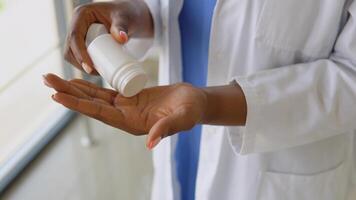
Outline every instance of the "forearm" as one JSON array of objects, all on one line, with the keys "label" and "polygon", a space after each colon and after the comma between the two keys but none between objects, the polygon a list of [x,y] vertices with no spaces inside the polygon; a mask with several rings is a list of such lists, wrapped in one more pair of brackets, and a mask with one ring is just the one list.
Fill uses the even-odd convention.
[{"label": "forearm", "polygon": [[241,88],[238,84],[233,84],[229,85],[212,87],[207,87],[202,89],[205,94],[206,94],[207,100],[206,112],[205,112],[201,121],[202,124],[221,125],[241,125],[239,126],[245,125],[247,112],[247,105],[244,94]]}]

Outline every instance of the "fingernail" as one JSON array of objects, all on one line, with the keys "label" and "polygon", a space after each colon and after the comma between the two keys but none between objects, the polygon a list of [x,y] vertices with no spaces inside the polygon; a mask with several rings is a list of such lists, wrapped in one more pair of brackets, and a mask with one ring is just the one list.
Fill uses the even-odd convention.
[{"label": "fingernail", "polygon": [[152,141],[148,143],[147,147],[150,151],[152,146],[153,142],[153,141]]},{"label": "fingernail", "polygon": [[128,38],[127,34],[123,31],[120,31],[119,34],[120,37],[122,42],[124,43],[127,42]]},{"label": "fingernail", "polygon": [[51,84],[46,80],[46,75],[42,75],[43,77],[43,83],[47,86],[52,88]]},{"label": "fingernail", "polygon": [[90,67],[89,66],[89,65],[83,62],[82,65],[82,67],[86,73],[90,74],[92,72],[92,68]]},{"label": "fingernail", "polygon": [[151,143],[150,141],[149,148],[152,149],[161,141],[161,137],[156,138],[153,142],[152,140]]}]

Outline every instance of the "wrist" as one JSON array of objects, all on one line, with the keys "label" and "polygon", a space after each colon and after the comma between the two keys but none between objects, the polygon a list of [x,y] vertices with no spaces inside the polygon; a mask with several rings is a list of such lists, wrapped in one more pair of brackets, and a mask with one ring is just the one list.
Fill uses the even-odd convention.
[{"label": "wrist", "polygon": [[238,85],[227,85],[223,86],[206,87],[201,89],[206,99],[206,105],[202,117],[201,122],[202,124],[221,125],[245,125],[246,121],[247,113],[247,103],[242,88]]},{"label": "wrist", "polygon": [[198,122],[201,124],[210,124],[214,115],[215,112],[216,114],[216,98],[215,100],[214,95],[211,94],[211,90],[208,87],[204,88],[199,88],[204,96],[204,101],[205,99],[202,116],[200,121]]}]

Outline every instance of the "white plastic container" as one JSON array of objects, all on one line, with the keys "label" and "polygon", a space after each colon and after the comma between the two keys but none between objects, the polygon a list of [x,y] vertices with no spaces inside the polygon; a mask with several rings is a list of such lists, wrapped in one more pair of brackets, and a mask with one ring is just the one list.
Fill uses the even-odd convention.
[{"label": "white plastic container", "polygon": [[148,78],[145,72],[142,68],[140,63],[133,58],[125,49],[124,46],[120,45],[107,31],[104,25],[100,24],[92,24],[89,29],[86,36],[86,40],[87,50],[94,64],[95,68],[98,72],[104,79],[108,83],[121,94],[126,97],[131,97],[135,95],[141,91],[145,86]]}]

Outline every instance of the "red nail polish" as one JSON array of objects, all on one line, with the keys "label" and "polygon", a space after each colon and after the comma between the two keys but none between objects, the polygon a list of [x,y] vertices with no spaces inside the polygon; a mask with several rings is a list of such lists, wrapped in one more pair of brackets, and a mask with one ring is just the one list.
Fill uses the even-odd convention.
[{"label": "red nail polish", "polygon": [[122,42],[127,42],[128,38],[127,34],[123,31],[121,31],[120,30],[119,35],[122,40]]},{"label": "red nail polish", "polygon": [[156,145],[157,147],[157,144],[161,141],[161,137],[159,137],[155,139],[152,143],[152,147],[153,149]]}]

